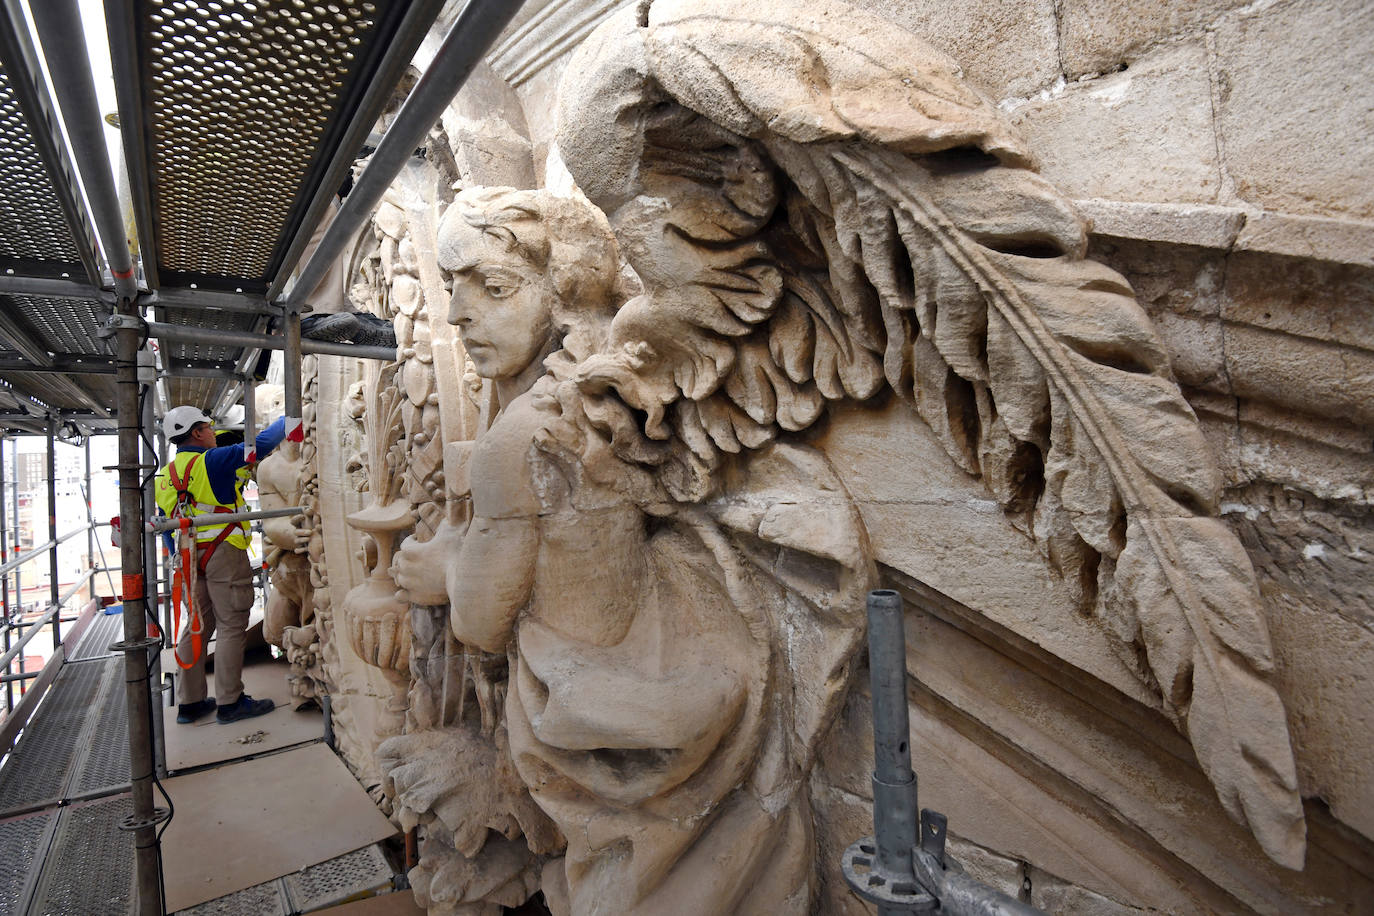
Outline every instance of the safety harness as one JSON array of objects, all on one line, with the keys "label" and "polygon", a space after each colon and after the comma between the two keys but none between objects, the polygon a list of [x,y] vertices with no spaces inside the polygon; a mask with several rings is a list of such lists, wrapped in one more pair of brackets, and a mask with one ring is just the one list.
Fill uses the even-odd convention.
[{"label": "safety harness", "polygon": [[189,489],[192,471],[201,454],[196,452],[187,463],[183,472],[179,475],[174,461],[167,466],[169,480],[178,495],[171,517],[179,520],[177,535],[177,547],[180,559],[173,576],[172,601],[174,616],[174,633],[179,633],[183,595],[188,614],[193,656],[189,662],[182,660],[174,648],[173,654],[178,666],[185,670],[192,668],[201,658],[203,625],[201,614],[195,611],[194,598],[197,577],[205,573],[206,567],[215,550],[228,537],[235,526],[224,524],[215,539],[203,544],[199,543],[191,523],[193,516],[210,513],[231,514],[234,510],[221,505],[207,505],[193,500]]}]

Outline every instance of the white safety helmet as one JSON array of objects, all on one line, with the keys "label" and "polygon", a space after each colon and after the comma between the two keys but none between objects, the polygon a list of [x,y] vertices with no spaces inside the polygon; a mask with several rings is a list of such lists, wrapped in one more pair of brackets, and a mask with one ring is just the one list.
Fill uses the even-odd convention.
[{"label": "white safety helmet", "polygon": [[197,408],[189,405],[182,405],[168,411],[163,420],[163,429],[166,436],[171,439],[189,432],[198,422],[213,423],[212,419]]}]

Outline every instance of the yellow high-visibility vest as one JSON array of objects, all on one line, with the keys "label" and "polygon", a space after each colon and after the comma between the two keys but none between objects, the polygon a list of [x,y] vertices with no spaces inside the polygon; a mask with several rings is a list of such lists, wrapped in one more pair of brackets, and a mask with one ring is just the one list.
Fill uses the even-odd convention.
[{"label": "yellow high-visibility vest", "polygon": [[[170,468],[175,467],[178,477],[186,481],[188,499],[183,505],[181,514],[193,517],[226,509],[235,512],[247,511],[239,486],[235,486],[235,499],[233,505],[219,502],[209,481],[202,452],[178,452],[169,465],[160,469],[155,479],[155,496],[158,506],[170,517],[177,516],[178,492],[171,479]],[[234,523],[224,542],[246,551],[249,541],[249,522]],[[216,541],[225,525],[193,528],[198,545]],[[185,478],[190,465],[189,479]]]}]

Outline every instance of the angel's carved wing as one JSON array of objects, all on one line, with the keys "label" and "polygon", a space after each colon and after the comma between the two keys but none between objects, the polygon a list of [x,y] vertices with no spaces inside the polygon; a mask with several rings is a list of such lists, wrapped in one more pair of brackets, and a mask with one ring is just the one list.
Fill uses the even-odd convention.
[{"label": "angel's carved wing", "polygon": [[656,0],[605,26],[584,48],[558,143],[580,185],[608,214],[646,290],[622,309],[601,352],[555,371],[577,387],[586,416],[621,458],[652,469],[671,500],[701,500],[728,456],[814,424],[832,400],[870,398],[886,385],[910,401],[956,462],[984,483],[1106,629],[1132,668],[1162,695],[1164,709],[1187,735],[1229,815],[1250,828],[1271,858],[1293,869],[1303,866],[1305,829],[1283,705],[1268,679],[1275,661],[1251,564],[1233,533],[1216,517],[1220,481],[1195,417],[1173,380],[1166,353],[1125,279],[1084,256],[1087,234],[1071,206],[1039,175],[996,111],[962,83],[954,63],[890,26],[840,2],[773,3],[765,20],[726,0]]}]

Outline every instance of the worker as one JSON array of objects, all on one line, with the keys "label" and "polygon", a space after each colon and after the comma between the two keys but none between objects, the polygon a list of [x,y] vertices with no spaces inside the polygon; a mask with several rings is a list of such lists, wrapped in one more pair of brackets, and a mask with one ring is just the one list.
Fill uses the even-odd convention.
[{"label": "worker", "polygon": [[[194,528],[196,574],[191,614],[201,618],[200,633],[185,626],[175,652],[184,669],[178,688],[178,723],[192,723],[214,710],[221,724],[266,714],[275,707],[271,699],[255,699],[243,692],[242,671],[249,613],[254,601],[254,571],[248,559],[249,525],[244,523]],[[247,511],[240,490],[240,472],[247,464],[242,446],[217,446],[212,420],[196,407],[179,405],[168,412],[163,421],[164,434],[178,448],[173,460],[156,474],[156,501],[168,517]],[[256,436],[257,458],[267,456],[284,439],[284,421],[279,419]],[[206,698],[205,647],[216,630],[215,676],[216,698]]]}]

